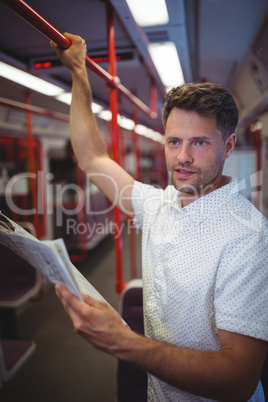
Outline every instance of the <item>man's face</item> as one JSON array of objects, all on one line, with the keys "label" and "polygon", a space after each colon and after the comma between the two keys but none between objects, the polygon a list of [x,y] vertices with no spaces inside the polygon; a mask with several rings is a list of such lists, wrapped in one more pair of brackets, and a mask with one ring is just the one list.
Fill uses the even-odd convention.
[{"label": "man's face", "polygon": [[166,126],[166,133],[165,154],[167,167],[172,183],[176,189],[182,192],[182,196],[190,196],[194,198],[198,198],[208,192],[210,192],[222,185],[222,171],[225,158],[226,160],[234,147],[235,139],[235,135],[232,136],[232,144],[227,140],[226,144],[223,143],[221,132],[216,128],[216,116],[206,118],[202,117],[193,111],[187,111],[182,109],[174,108],[169,115]]}]

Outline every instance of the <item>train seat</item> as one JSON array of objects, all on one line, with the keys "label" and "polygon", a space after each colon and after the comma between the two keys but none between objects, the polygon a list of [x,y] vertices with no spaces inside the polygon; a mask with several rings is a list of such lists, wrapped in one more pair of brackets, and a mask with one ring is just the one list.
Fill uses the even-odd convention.
[{"label": "train seat", "polygon": [[28,263],[4,245],[0,244],[1,265],[0,268],[0,308],[15,308],[20,306],[35,296],[36,296],[42,287],[43,283],[42,275]]},{"label": "train seat", "polygon": [[36,346],[34,342],[26,340],[0,339],[0,387],[3,382],[7,382],[22,366],[30,357],[34,353]]},{"label": "train seat", "polygon": [[[130,363],[120,360],[118,361],[117,376],[117,390],[118,402],[147,402],[147,374]],[[120,309],[122,317],[132,330],[140,334],[144,334],[143,313],[142,279],[134,279],[129,282],[123,291],[120,298]]]},{"label": "train seat", "polygon": [[[17,326],[15,309],[25,303],[39,292],[40,288],[40,274],[36,270],[6,247],[0,244],[1,265],[0,268],[0,355],[0,384],[9,380],[31,356],[35,349],[35,343],[29,340],[12,339],[17,337]],[[1,339],[6,337],[11,339]]]},{"label": "train seat", "polygon": [[[15,253],[10,249],[0,243],[0,253],[1,257],[0,272],[0,383],[7,381],[12,377],[21,366],[25,363],[35,350],[35,343],[30,340],[22,340],[18,339],[16,313],[16,309],[41,294],[43,287],[43,278],[41,274],[22,258]],[[28,231],[33,233],[33,227],[24,222],[22,225]]]}]

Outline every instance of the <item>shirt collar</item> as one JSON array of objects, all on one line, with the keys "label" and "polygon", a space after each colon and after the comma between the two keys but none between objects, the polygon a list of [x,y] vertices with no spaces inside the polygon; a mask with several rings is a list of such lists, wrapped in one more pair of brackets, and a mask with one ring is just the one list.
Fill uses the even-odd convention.
[{"label": "shirt collar", "polygon": [[210,215],[217,211],[220,207],[228,202],[232,197],[236,197],[238,194],[238,182],[237,178],[235,178],[224,176],[226,180],[227,184],[200,198],[194,201],[187,206],[182,208],[181,196],[180,198],[180,193],[174,187],[175,193],[171,201],[172,207],[176,209],[184,216],[191,220],[196,225],[198,225]]}]

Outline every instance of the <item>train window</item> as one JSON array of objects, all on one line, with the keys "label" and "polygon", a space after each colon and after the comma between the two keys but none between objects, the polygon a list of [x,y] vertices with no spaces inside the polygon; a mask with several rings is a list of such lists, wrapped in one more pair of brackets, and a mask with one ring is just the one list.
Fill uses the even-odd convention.
[{"label": "train window", "polygon": [[[24,222],[26,221],[33,222],[34,218],[33,213],[29,212],[34,208],[33,196],[32,192],[37,183],[37,173],[35,179],[30,177],[29,154],[29,146],[26,138],[9,137],[1,136],[0,141],[0,210],[7,216],[16,221]],[[33,140],[35,173],[42,170],[41,145],[38,140]],[[38,214],[37,218],[39,229],[38,235],[40,236],[44,234],[44,228],[42,222],[42,216]]]},{"label": "train window", "polygon": [[256,174],[256,153],[254,149],[250,149],[246,150],[242,149],[238,149],[233,151],[232,155],[226,160],[223,173],[228,176],[233,176],[238,178],[240,186],[240,191],[242,195],[243,195],[251,201],[254,202],[254,195],[256,184],[257,177]]}]

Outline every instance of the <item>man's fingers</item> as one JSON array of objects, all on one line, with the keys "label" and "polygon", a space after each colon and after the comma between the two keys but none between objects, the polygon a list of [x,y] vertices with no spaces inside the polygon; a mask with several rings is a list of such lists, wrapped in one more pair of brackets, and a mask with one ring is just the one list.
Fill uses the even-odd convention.
[{"label": "man's fingers", "polygon": [[87,51],[87,46],[85,40],[79,36],[71,34],[65,31],[63,35],[71,42],[71,46],[66,49],[59,46],[54,42],[50,40],[50,45],[57,54],[63,65],[68,68],[72,71],[78,67],[85,66],[85,58]]},{"label": "man's fingers", "polygon": [[83,296],[84,302],[92,307],[99,308],[101,308],[107,306],[107,303],[104,302],[96,299],[86,294],[81,295]]},{"label": "man's fingers", "polygon": [[59,283],[55,285],[55,290],[58,297],[61,298],[66,294],[71,293],[63,284]]},{"label": "man's fingers", "polygon": [[83,295],[84,302],[79,299],[70,292],[65,286],[61,284],[57,284],[55,287],[56,294],[62,303],[65,310],[69,314],[73,321],[78,317],[90,320],[93,315],[97,314],[99,318],[107,314],[111,317],[113,316],[115,318],[119,321],[121,321],[121,319],[117,312],[109,305],[106,302],[98,300],[86,294]]},{"label": "man's fingers", "polygon": [[[76,38],[80,38],[79,36],[73,35],[67,32],[64,32],[63,35],[64,36],[68,39],[70,40],[71,44],[76,41],[75,40]],[[59,48],[63,50],[65,49],[63,49],[57,45],[54,41],[50,40],[50,43],[49,41],[51,48],[53,48],[55,50],[59,49]]]},{"label": "man's fingers", "polygon": [[72,42],[73,42],[75,38],[79,38],[79,36],[71,34],[72,33],[64,32],[63,35],[64,36]]},{"label": "man's fingers", "polygon": [[79,305],[81,302],[80,300],[63,285],[61,284],[57,284],[55,287],[56,294],[64,306],[65,309],[69,311],[71,310],[76,311],[79,309]]},{"label": "man's fingers", "polygon": [[54,41],[50,40],[49,45],[50,43],[51,48],[56,49],[57,45]]},{"label": "man's fingers", "polygon": [[[65,308],[69,308],[76,312],[80,311],[83,306],[82,301],[80,300],[62,284],[57,284],[55,287],[56,294],[63,304]],[[97,300],[90,296],[86,294],[83,294],[83,297],[84,301],[88,306],[96,308],[101,308],[101,307],[106,305],[106,303]]]}]

